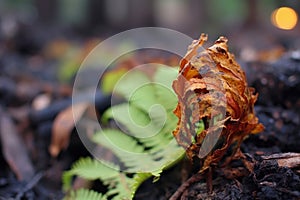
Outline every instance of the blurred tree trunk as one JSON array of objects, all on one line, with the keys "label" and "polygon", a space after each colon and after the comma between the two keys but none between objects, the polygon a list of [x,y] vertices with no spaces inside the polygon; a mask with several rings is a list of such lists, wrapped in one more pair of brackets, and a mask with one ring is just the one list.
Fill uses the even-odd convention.
[{"label": "blurred tree trunk", "polygon": [[106,24],[105,9],[105,1],[101,0],[89,0],[88,3],[88,15],[87,20],[88,26],[92,28],[101,25],[108,25]]},{"label": "blurred tree trunk", "polygon": [[106,0],[105,3],[105,19],[108,21],[106,22],[114,28],[121,29],[127,28],[125,29],[145,26],[152,26],[154,25],[154,21],[153,16],[154,16],[153,1],[151,0]]},{"label": "blurred tree trunk", "polygon": [[193,37],[194,38],[198,38],[203,31],[207,28],[210,22],[207,20],[209,19],[206,7],[207,7],[207,0],[201,0],[203,1],[195,0],[189,0],[189,13],[186,14],[189,15],[189,20],[187,26],[187,34],[191,34]]},{"label": "blurred tree trunk", "polygon": [[247,0],[248,14],[244,23],[244,27],[247,28],[253,28],[257,27],[259,23],[258,22],[259,13],[258,10],[257,0]]},{"label": "blurred tree trunk", "polygon": [[144,1],[138,0],[130,0],[128,1],[129,5],[128,10],[129,8],[128,16],[128,20],[127,22],[130,27],[147,26],[153,26],[154,21],[153,17],[154,13],[153,7],[154,9],[153,0],[142,0]]},{"label": "blurred tree trunk", "polygon": [[57,19],[58,9],[58,0],[34,0],[34,3],[37,9],[38,16],[38,20],[42,23],[46,23],[47,24],[51,23],[55,23]]}]

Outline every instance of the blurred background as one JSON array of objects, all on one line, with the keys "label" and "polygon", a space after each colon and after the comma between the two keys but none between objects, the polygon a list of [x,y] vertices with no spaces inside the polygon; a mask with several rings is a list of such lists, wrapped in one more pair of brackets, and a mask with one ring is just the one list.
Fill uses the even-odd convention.
[{"label": "blurred background", "polygon": [[180,0],[0,0],[0,60],[2,75],[18,73],[20,68],[24,69],[23,73],[29,70],[28,74],[36,74],[38,78],[45,80],[52,80],[69,81],[76,71],[87,54],[101,41],[119,32],[137,27],[154,26],[169,28],[179,31],[196,39],[202,33],[207,33],[211,43],[221,35],[228,37],[230,49],[241,61],[274,61],[286,52],[299,49],[300,43],[300,27],[298,20],[300,9],[300,1],[288,0],[281,1],[267,0],[262,1],[256,0],[229,0],[225,1],[211,0],[188,0],[184,1]]},{"label": "blurred background", "polygon": [[[188,0],[184,1],[180,0],[0,0],[0,15],[1,31],[0,38],[4,39],[11,37],[31,37],[39,42],[43,40],[64,35],[70,37],[71,35],[75,36],[88,37],[94,36],[107,37],[120,31],[143,26],[159,26],[178,30],[196,39],[202,32],[208,33],[213,38],[223,34],[229,37],[238,37],[245,33],[259,38],[263,35],[271,38],[278,37],[296,37],[300,32],[300,26],[297,22],[300,9],[300,1],[286,0],[281,1],[267,0],[262,1],[256,0],[229,0],[225,1],[211,0]],[[282,7],[290,7],[287,9],[281,9],[277,14],[275,10]]]},{"label": "blurred background", "polygon": [[210,42],[222,35],[228,37],[230,49],[241,61],[274,61],[286,52],[299,49],[300,43],[300,27],[298,20],[300,9],[300,1],[288,0],[281,1],[267,0],[262,1],[256,0],[229,0],[225,1],[211,0],[188,0],[184,1],[180,0],[0,0],[0,63],[2,67],[2,74],[12,73],[25,66],[31,69],[30,73],[38,71],[38,77],[68,81],[78,68],[81,62],[90,51],[94,47],[102,40],[122,31],[138,27],[155,26],[169,28],[179,31],[196,39],[202,33],[208,33]]}]

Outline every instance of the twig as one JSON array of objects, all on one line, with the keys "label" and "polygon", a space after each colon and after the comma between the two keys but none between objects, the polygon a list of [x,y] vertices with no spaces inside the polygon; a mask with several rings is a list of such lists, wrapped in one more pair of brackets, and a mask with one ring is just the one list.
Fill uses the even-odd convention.
[{"label": "twig", "polygon": [[265,160],[276,160],[276,161],[280,167],[296,168],[300,166],[300,153],[293,153],[289,152],[291,153],[282,153],[274,154],[267,156],[260,156]]},{"label": "twig", "polygon": [[213,172],[211,166],[208,170],[207,175],[207,186],[209,194],[212,194],[213,189],[212,184],[212,174]]},{"label": "twig", "polygon": [[33,188],[40,180],[44,175],[44,172],[40,172],[36,174],[25,186],[16,196],[15,200],[18,200],[22,198],[24,194],[25,193]]},{"label": "twig", "polygon": [[170,200],[178,200],[180,197],[189,186],[198,181],[201,179],[203,179],[203,174],[198,173],[196,174],[191,177],[179,187],[175,193],[170,197]]}]

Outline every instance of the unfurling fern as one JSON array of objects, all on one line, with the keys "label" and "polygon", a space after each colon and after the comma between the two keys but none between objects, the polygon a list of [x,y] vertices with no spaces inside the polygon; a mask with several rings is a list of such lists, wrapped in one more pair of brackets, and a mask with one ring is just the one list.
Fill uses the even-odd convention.
[{"label": "unfurling fern", "polygon": [[[103,196],[99,195],[98,199],[109,197],[109,199],[132,199],[136,191],[141,184],[150,177],[155,176],[154,180],[158,180],[161,172],[171,166],[183,157],[185,151],[177,143],[172,135],[172,131],[176,126],[177,121],[175,116],[172,112],[177,103],[177,99],[171,88],[172,81],[177,77],[177,70],[173,68],[159,66],[155,66],[155,73],[149,73],[149,71],[142,69],[135,70],[123,75],[115,85],[113,93],[124,97],[127,102],[113,106],[104,113],[102,117],[102,122],[106,123],[112,120],[118,124],[120,128],[108,128],[95,133],[91,139],[95,143],[111,151],[122,163],[121,167],[114,164],[108,160],[99,161],[91,158],[83,158],[78,161],[72,166],[71,170],[65,172],[63,176],[63,183],[65,192],[70,190],[72,177],[78,176],[88,180],[101,180],[103,184],[107,186],[108,192]],[[70,197],[76,197],[83,194],[74,191],[67,194],[66,199]],[[106,84],[112,84],[103,82],[103,87],[107,88]],[[108,76],[103,80],[109,80]]]}]

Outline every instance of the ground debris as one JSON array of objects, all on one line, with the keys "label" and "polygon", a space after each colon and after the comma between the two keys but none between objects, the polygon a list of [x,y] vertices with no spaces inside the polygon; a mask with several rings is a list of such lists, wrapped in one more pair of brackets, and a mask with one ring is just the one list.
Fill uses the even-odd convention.
[{"label": "ground debris", "polygon": [[[233,179],[227,179],[222,172],[222,170],[219,170],[214,173],[213,186],[213,190],[211,194],[207,190],[205,179],[202,180],[190,185],[180,198],[185,200],[200,199],[225,200],[240,199],[288,199],[295,200],[300,198],[300,178],[291,168],[279,166],[275,160],[268,160],[271,158],[278,157],[278,154],[275,154],[265,157],[256,156],[256,163],[254,168],[254,172],[246,176],[238,176]],[[265,158],[269,158],[266,161]]]},{"label": "ground debris", "polygon": [[2,152],[6,161],[12,170],[20,181],[24,180],[25,181],[31,179],[34,174],[34,168],[31,161],[27,150],[23,141],[10,117],[6,114],[4,113],[2,109],[0,109],[0,136],[1,140]]},{"label": "ground debris", "polygon": [[296,168],[300,167],[300,153],[282,153],[280,154],[274,154],[267,156],[263,156],[261,157],[265,160],[275,160],[280,167]]}]

